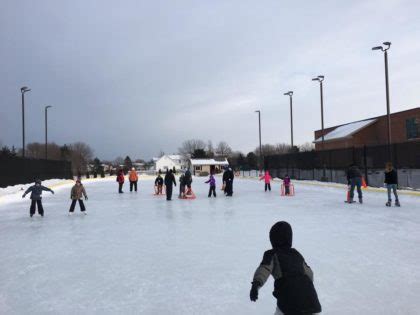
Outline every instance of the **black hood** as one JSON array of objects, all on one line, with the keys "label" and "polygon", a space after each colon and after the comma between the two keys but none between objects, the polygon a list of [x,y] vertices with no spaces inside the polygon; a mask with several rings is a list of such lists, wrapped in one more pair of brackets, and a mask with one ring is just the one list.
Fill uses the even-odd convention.
[{"label": "black hood", "polygon": [[270,231],[270,241],[274,249],[275,248],[291,248],[292,246],[292,239],[293,235],[292,230],[290,224],[284,221],[280,221],[273,225]]}]

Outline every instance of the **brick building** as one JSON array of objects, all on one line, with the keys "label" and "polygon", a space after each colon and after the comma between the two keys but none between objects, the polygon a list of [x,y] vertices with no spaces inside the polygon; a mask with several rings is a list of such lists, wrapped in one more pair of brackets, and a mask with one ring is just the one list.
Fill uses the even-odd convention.
[{"label": "brick building", "polygon": [[[387,144],[387,115],[376,117],[324,129],[324,138],[325,148],[322,147],[322,130],[315,131],[315,149],[318,150],[340,149],[345,148],[360,147],[374,145],[383,145]],[[398,143],[410,141],[420,141],[420,106],[412,109],[391,114],[391,139],[392,143]]]}]

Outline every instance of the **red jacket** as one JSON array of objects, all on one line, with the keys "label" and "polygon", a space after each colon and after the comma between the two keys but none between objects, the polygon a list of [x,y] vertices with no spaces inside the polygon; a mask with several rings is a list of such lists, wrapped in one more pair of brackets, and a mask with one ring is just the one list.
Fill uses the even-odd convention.
[{"label": "red jacket", "polygon": [[266,184],[269,184],[272,178],[267,170],[265,173],[266,174],[262,176],[261,175],[260,180],[264,179]]},{"label": "red jacket", "polygon": [[123,173],[120,173],[117,177],[117,182],[121,184],[124,183],[125,178]]}]

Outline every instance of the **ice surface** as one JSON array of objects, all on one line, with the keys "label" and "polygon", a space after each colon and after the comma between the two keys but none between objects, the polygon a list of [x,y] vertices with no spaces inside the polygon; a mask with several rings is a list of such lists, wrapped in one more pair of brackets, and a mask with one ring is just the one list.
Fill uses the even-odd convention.
[{"label": "ice surface", "polygon": [[[375,122],[377,120],[375,119],[368,119],[370,120],[365,120],[351,123],[344,125],[338,127],[325,135],[324,138],[325,141],[343,138],[348,137],[355,133],[361,129]],[[320,142],[322,141],[322,137],[316,139],[315,142]]]},{"label": "ice surface", "polygon": [[116,182],[110,180],[86,182],[86,189],[90,199],[86,202],[88,215],[81,215],[77,206],[75,215],[68,217],[70,186],[62,186],[55,195],[45,194],[44,203],[46,217],[28,217],[29,199],[11,202],[0,200],[0,314],[273,314],[276,302],[271,294],[274,282],[270,279],[260,291],[260,297],[256,304],[249,301],[249,291],[253,273],[260,262],[264,251],[269,248],[268,232],[272,224],[279,220],[288,220],[294,228],[294,245],[304,256],[315,272],[315,283],[325,314],[419,314],[420,278],[420,197],[401,196],[402,208],[385,208],[386,194],[373,192],[365,193],[365,204],[344,204],[346,190],[296,183],[296,197],[281,197],[279,183],[273,183],[273,192],[263,193],[263,183],[253,180],[234,180],[234,198],[225,198],[218,189],[218,199],[208,199],[205,178],[195,178],[193,186],[198,199],[166,202],[164,198],[152,196],[153,182],[149,180],[140,182],[138,194],[130,193],[118,194]]}]

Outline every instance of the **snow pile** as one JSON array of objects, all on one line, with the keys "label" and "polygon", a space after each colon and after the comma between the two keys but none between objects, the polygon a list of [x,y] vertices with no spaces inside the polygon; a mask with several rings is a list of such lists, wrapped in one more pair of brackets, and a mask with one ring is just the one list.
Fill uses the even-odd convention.
[{"label": "snow pile", "polygon": [[[370,119],[368,120],[360,121],[351,123],[344,125],[338,127],[333,130],[325,135],[324,138],[325,141],[332,140],[334,140],[342,138],[349,137],[360,130],[373,123],[376,122],[376,119]],[[323,141],[322,140],[322,136],[314,141],[315,143]]]}]

